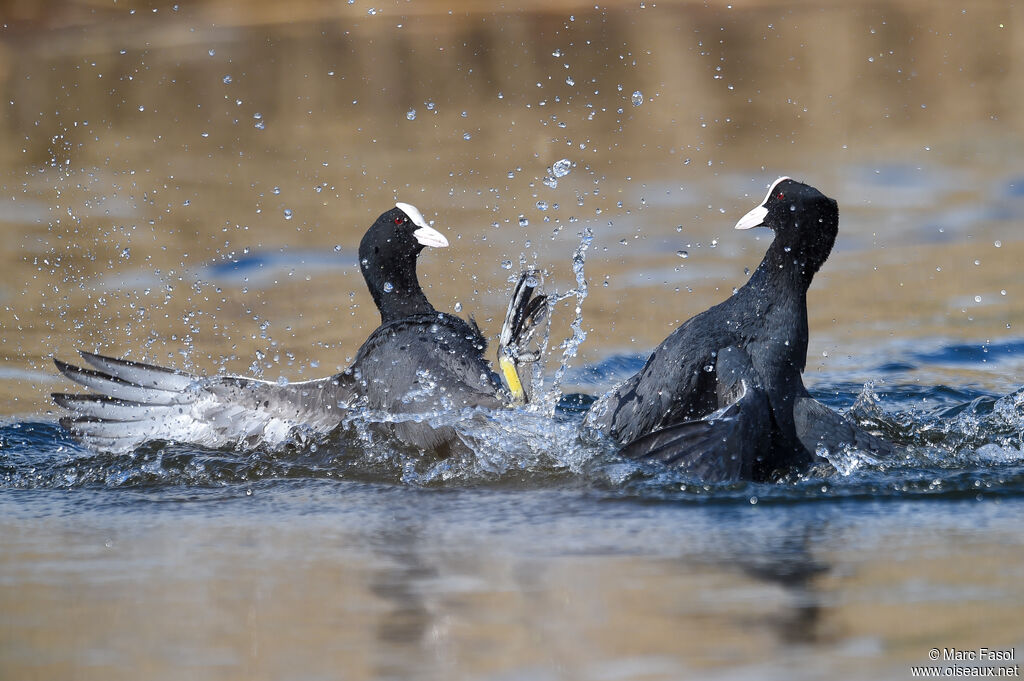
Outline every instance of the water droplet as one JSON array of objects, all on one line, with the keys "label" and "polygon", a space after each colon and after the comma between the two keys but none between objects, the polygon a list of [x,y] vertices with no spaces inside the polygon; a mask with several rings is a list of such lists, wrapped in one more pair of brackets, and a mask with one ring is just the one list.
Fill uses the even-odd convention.
[{"label": "water droplet", "polygon": [[677,256],[683,259],[685,259],[689,257],[688,251],[684,250],[678,250],[676,253]]},{"label": "water droplet", "polygon": [[1002,244],[1000,240],[996,240],[995,242],[994,240],[994,246],[997,248],[1001,248]]},{"label": "water droplet", "polygon": [[542,182],[546,186],[553,189],[557,188],[558,184],[558,180],[551,176],[545,176]]},{"label": "water droplet", "polygon": [[463,135],[463,139],[467,141],[471,139],[471,135],[469,132],[465,132]]},{"label": "water droplet", "polygon": [[406,116],[407,120],[411,121],[415,120],[416,116],[416,112],[415,108],[411,108],[406,112]]},{"label": "water droplet", "polygon": [[223,76],[222,80],[224,84],[231,84],[233,79],[231,75],[226,75],[224,76]]},{"label": "water droplet", "polygon": [[644,97],[641,91],[638,90],[632,93],[631,100],[633,106],[641,106],[644,102]]},{"label": "water droplet", "polygon": [[552,56],[558,58],[562,56],[562,53],[560,49],[556,49],[552,52]]},{"label": "water droplet", "polygon": [[293,215],[293,211],[289,208],[285,208],[283,211],[284,217],[287,221],[288,220],[292,219]]},{"label": "water droplet", "polygon": [[513,264],[511,260],[504,260],[501,264],[502,268],[506,270],[510,270],[512,268],[512,264]]},{"label": "water droplet", "polygon": [[570,86],[574,86],[576,84],[575,83],[574,79],[570,76],[565,79],[566,84]]},{"label": "water droplet", "polygon": [[560,178],[570,174],[572,165],[570,159],[564,158],[555,162],[552,166],[552,172],[555,178]]},{"label": "water droplet", "polygon": [[537,209],[541,211],[546,211],[548,208],[548,204],[547,202],[542,200],[543,201],[538,201],[536,204]]},{"label": "water droplet", "polygon": [[208,55],[212,57],[212,55],[213,57],[216,53],[215,49],[212,48],[208,50]]},{"label": "water droplet", "polygon": [[454,306],[454,311],[458,313],[462,311],[463,307],[461,302],[456,302]]},{"label": "water droplet", "polygon": [[394,289],[394,285],[390,282],[385,282],[383,286],[383,289],[385,293],[391,293]]},{"label": "water droplet", "polygon": [[518,223],[520,227],[525,227],[529,225],[529,221],[528,220],[524,215],[520,215],[518,218]]},{"label": "water droplet", "polygon": [[982,297],[980,295],[976,295],[974,298],[974,300],[976,303],[980,303],[982,301]]}]

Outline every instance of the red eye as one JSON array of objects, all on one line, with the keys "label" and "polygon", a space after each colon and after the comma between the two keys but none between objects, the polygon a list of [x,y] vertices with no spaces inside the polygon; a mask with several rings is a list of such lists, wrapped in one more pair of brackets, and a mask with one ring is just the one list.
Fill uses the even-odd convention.
[{"label": "red eye", "polygon": [[393,220],[396,225],[400,225],[406,222],[406,218],[402,217],[397,217]]},{"label": "red eye", "polygon": [[784,193],[780,193],[782,192],[778,193],[776,198],[779,200],[784,200]]}]

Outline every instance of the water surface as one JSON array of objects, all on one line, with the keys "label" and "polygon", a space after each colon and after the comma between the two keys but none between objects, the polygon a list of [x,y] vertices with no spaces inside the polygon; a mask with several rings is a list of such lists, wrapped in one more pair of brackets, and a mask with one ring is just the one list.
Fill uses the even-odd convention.
[{"label": "water surface", "polygon": [[[0,415],[0,677],[21,679],[338,678],[451,679],[906,678],[932,647],[1024,649],[1021,508],[1024,490],[1021,334],[1024,194],[1021,8],[1003,2],[761,3],[530,3],[498,10],[472,3],[94,3],[0,3],[0,200]],[[475,453],[453,461],[431,461],[341,432],[315,446],[238,452],[155,444],[123,457],[85,451],[60,432],[47,393],[67,388],[50,363],[84,348],[210,374],[220,371],[299,381],[343,369],[379,319],[354,265],[358,239],[375,217],[399,200],[414,203],[451,239],[451,249],[423,254],[419,275],[436,307],[474,315],[488,336],[496,335],[509,287],[522,264],[541,265],[549,288],[565,293],[578,286],[569,262],[585,228],[594,235],[586,256],[585,340],[564,374],[564,390],[596,395],[630,373],[676,324],[730,294],[762,256],[770,235],[730,229],[782,173],[806,180],[840,202],[840,239],[811,290],[807,383],[816,395],[902,445],[894,462],[846,456],[782,484],[709,487],[619,460],[611,449],[577,441],[578,411],[564,401],[553,420],[528,413],[477,415],[460,426]],[[575,296],[556,309],[553,345],[569,335]],[[562,354],[556,348],[547,365],[548,386]]]}]

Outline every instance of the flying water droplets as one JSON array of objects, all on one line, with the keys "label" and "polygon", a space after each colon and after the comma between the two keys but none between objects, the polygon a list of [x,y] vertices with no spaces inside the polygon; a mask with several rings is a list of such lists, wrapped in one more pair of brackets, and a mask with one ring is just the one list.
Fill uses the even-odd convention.
[{"label": "flying water droplets", "polygon": [[571,160],[564,158],[555,162],[552,166],[552,174],[557,178],[566,177],[571,171]]},{"label": "flying water droplets", "polygon": [[632,105],[635,107],[641,106],[645,102],[644,96],[641,91],[637,90],[632,93],[631,98]]},{"label": "flying water droplets", "polygon": [[567,295],[575,295],[576,301],[574,318],[570,325],[572,335],[563,342],[560,346],[563,350],[559,366],[552,379],[551,387],[540,402],[544,410],[549,416],[554,414],[555,408],[560,397],[560,384],[571,360],[576,357],[579,346],[586,340],[587,333],[582,324],[582,305],[588,294],[588,284],[584,270],[586,254],[593,240],[593,232],[590,227],[585,227],[580,235],[580,243],[572,256],[572,267],[576,282],[576,289]]},{"label": "flying water droplets", "polygon": [[416,110],[415,108],[411,108],[406,112],[406,116],[407,120],[412,121],[416,119],[416,114],[417,116]]}]

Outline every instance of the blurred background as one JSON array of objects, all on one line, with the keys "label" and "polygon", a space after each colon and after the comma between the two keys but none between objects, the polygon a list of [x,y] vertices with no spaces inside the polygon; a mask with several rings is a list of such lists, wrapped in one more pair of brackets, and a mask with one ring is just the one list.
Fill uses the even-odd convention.
[{"label": "blurred background", "polygon": [[[643,357],[681,321],[727,297],[761,259],[771,234],[731,229],[779,174],[806,181],[840,202],[840,239],[811,289],[808,384],[854,397],[865,382],[898,383],[909,401],[917,382],[959,400],[1010,392],[1021,384],[1024,237],[1024,7],[1004,0],[795,0],[547,2],[236,0],[4,0],[0,9],[0,413],[11,425],[0,440],[10,487],[0,499],[0,677],[16,679],[340,678],[451,679],[905,678],[932,646],[1020,646],[1022,544],[1018,525],[1020,476],[989,462],[941,460],[915,477],[904,470],[806,488],[740,489],[716,497],[685,487],[682,503],[663,490],[634,499],[609,466],[590,476],[567,472],[427,488],[343,479],[278,479],[273,454],[221,465],[229,482],[180,463],[198,484],[133,482],[128,472],[69,446],[55,430],[30,455],[17,448],[18,418],[55,419],[47,393],[67,389],[50,362],[84,349],[192,370],[300,380],[343,369],[379,318],[355,265],[359,238],[397,200],[416,204],[452,244],[420,256],[420,278],[435,307],[475,317],[489,338],[496,336],[512,279],[525,263],[542,266],[549,290],[573,290],[572,255],[589,229],[582,344],[566,387],[594,393],[608,386],[615,357]],[[140,454],[138,478],[185,461],[194,454],[161,449]],[[568,336],[575,296],[556,310],[552,342]],[[33,470],[58,476],[66,463],[79,476],[32,491]],[[945,473],[955,478],[942,502],[928,500]],[[92,485],[76,460],[108,477]]]},{"label": "blurred background", "polygon": [[[414,203],[450,237],[452,248],[423,255],[420,275],[435,306],[475,316],[489,336],[495,336],[511,279],[524,262],[547,269],[549,287],[565,292],[575,285],[569,261],[584,228],[592,230],[580,365],[618,353],[645,354],[681,321],[725,297],[761,259],[769,232],[736,233],[730,228],[782,173],[807,181],[840,201],[841,231],[835,251],[811,290],[812,373],[876,364],[874,357],[956,339],[980,345],[1018,336],[1013,324],[1021,313],[1019,219],[1024,213],[1021,8],[1006,2],[737,2],[521,3],[197,1],[174,3],[52,0],[2,3],[0,161],[3,278],[0,282],[0,413],[19,414],[46,410],[51,355],[70,356],[81,348],[199,370],[304,378],[343,368],[378,319],[354,263],[360,235],[395,199]],[[989,387],[1009,387],[1005,368],[968,377]],[[555,341],[565,335],[573,300],[556,316]]]}]

